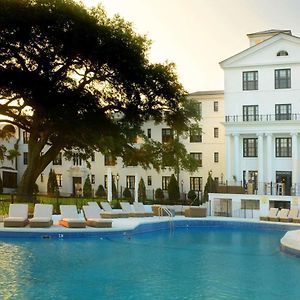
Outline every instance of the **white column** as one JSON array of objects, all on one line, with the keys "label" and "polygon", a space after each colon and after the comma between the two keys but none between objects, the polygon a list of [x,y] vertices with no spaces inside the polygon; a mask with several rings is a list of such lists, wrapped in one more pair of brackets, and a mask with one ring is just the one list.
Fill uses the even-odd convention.
[{"label": "white column", "polygon": [[241,181],[241,177],[240,162],[240,157],[239,140],[239,134],[234,134],[234,160],[235,166],[234,171],[235,169],[235,175],[238,182]]},{"label": "white column", "polygon": [[272,133],[268,133],[267,135],[266,133],[267,139],[267,158],[266,156],[267,162],[267,181],[269,184],[272,180],[273,182],[273,162],[272,164],[273,159],[273,155],[272,140]]},{"label": "white column", "polygon": [[232,177],[231,162],[231,134],[226,134],[226,180],[228,181],[232,181]]},{"label": "white column", "polygon": [[138,202],[138,191],[139,181],[139,177],[137,173],[135,175],[135,188],[134,201],[137,202]]},{"label": "white column", "polygon": [[108,202],[111,202],[112,200],[112,173],[111,168],[108,168],[107,171],[107,198]]},{"label": "white column", "polygon": [[263,133],[259,133],[258,135],[257,133],[258,139],[258,194],[263,194],[264,180],[264,166],[263,143]]},{"label": "white column", "polygon": [[297,196],[298,192],[297,190],[298,174],[298,140],[297,133],[292,133],[292,167],[292,187],[295,188],[295,193]]}]

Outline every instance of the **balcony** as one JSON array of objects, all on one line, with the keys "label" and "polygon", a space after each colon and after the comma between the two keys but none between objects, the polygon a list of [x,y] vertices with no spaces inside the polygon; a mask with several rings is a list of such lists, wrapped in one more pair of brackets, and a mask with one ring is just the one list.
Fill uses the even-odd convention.
[{"label": "balcony", "polygon": [[225,116],[225,123],[248,122],[262,122],[283,121],[300,121],[300,114],[298,113],[296,114],[286,113],[284,114],[279,114],[253,115],[235,115]]}]

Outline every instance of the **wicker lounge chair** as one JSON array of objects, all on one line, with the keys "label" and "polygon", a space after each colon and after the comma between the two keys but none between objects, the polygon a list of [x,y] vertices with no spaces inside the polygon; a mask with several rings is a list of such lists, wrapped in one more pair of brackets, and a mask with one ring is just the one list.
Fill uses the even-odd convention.
[{"label": "wicker lounge chair", "polygon": [[86,224],[84,220],[79,218],[79,216],[77,212],[77,207],[74,205],[60,205],[60,209],[62,218],[63,219],[59,221],[59,224],[65,227],[74,228],[83,228],[87,225]]},{"label": "wicker lounge chair", "polygon": [[129,216],[130,217],[143,217],[145,216],[144,213],[135,211],[132,207],[130,203],[126,202],[120,202],[121,207],[123,212]]},{"label": "wicker lounge chair", "polygon": [[29,223],[30,227],[50,227],[53,223],[52,219],[53,205],[49,204],[35,204],[34,210],[34,214],[32,219],[29,219]]},{"label": "wicker lounge chair", "polygon": [[184,213],[185,217],[198,217],[198,218],[202,217],[206,217],[207,213],[207,209],[204,207],[192,206],[190,207],[185,209]]},{"label": "wicker lounge chair", "polygon": [[129,217],[129,215],[125,213],[121,210],[112,209],[109,203],[107,202],[101,202],[100,204],[104,211],[100,213],[101,217],[104,218],[110,218],[108,219],[114,218],[118,218]]},{"label": "wicker lounge chair", "polygon": [[142,214],[143,217],[151,217],[153,216],[153,212],[146,212],[145,208],[142,202],[134,202],[134,205],[133,203],[135,211],[141,214]]},{"label": "wicker lounge chair", "polygon": [[93,205],[89,205],[87,206],[82,206],[83,210],[86,220],[86,225],[88,226],[100,228],[111,228],[112,226],[112,220],[100,218],[99,212],[98,211],[94,209]]},{"label": "wicker lounge chair", "polygon": [[293,222],[293,221],[298,219],[300,223],[300,218],[298,218],[298,214],[299,210],[297,207],[292,207],[289,212],[288,216],[286,217],[284,217],[280,218],[280,222]]},{"label": "wicker lounge chair", "polygon": [[28,204],[10,204],[9,209],[9,214],[7,218],[4,218],[4,227],[23,227],[27,225],[28,223]]},{"label": "wicker lounge chair", "polygon": [[268,221],[271,219],[269,218],[274,218],[276,217],[278,212],[278,208],[271,208],[270,207],[269,214],[268,216],[260,216],[260,220],[264,221]]},{"label": "wicker lounge chair", "polygon": [[287,218],[287,217],[289,213],[289,209],[283,209],[279,210],[279,211],[276,217],[270,217],[269,220],[272,221],[281,221],[282,218]]}]

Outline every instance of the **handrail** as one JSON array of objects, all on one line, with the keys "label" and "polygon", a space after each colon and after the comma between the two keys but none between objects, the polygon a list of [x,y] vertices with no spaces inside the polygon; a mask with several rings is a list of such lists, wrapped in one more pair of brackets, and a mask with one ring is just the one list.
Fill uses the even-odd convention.
[{"label": "handrail", "polygon": [[169,218],[169,220],[170,230],[174,230],[174,228],[173,215],[169,208],[162,206],[161,205],[158,209],[158,214],[159,216],[163,216],[163,212],[167,212],[166,213]]}]

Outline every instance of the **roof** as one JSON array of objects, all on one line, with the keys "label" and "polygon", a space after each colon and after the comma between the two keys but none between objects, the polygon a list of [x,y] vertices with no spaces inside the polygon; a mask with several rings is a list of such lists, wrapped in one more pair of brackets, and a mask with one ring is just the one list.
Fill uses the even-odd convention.
[{"label": "roof", "polygon": [[213,90],[211,91],[200,91],[194,92],[189,94],[189,96],[207,95],[219,95],[224,94],[224,90]]},{"label": "roof", "polygon": [[287,34],[292,35],[291,30],[281,30],[275,29],[272,29],[268,30],[252,33],[246,35],[249,37],[257,35],[261,35],[276,34],[283,33]]}]

